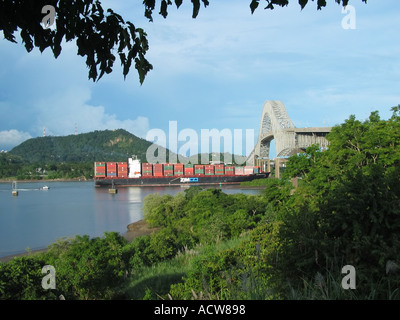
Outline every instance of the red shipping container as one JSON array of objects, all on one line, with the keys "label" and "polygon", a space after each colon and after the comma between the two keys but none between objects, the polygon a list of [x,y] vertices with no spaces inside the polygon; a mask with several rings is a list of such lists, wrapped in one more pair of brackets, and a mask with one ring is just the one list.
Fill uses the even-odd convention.
[{"label": "red shipping container", "polygon": [[150,163],[144,163],[143,162],[142,167],[144,167],[148,168],[154,166]]},{"label": "red shipping container", "polygon": [[117,172],[117,168],[116,165],[108,165],[107,163],[107,172],[111,172],[115,173]]},{"label": "red shipping container", "polygon": [[157,165],[154,165],[153,170],[153,175],[156,176],[163,176],[163,169],[161,164],[161,167],[156,166],[158,167],[155,166]]},{"label": "red shipping container", "polygon": [[128,175],[128,170],[127,163],[123,162],[119,162],[117,165],[117,176],[122,178],[126,178]]},{"label": "red shipping container", "polygon": [[149,163],[143,163],[142,166],[142,174],[147,173],[152,173],[153,169],[153,165]]},{"label": "red shipping container", "polygon": [[153,176],[153,174],[148,172],[149,173],[142,173],[142,176],[149,177]]},{"label": "red shipping container", "polygon": [[104,167],[105,167],[106,163],[104,162],[95,162],[95,166]]},{"label": "red shipping container", "polygon": [[185,168],[184,171],[185,175],[194,175],[194,168]]},{"label": "red shipping container", "polygon": [[184,165],[182,164],[175,164],[174,167],[174,175],[183,175],[184,173]]}]

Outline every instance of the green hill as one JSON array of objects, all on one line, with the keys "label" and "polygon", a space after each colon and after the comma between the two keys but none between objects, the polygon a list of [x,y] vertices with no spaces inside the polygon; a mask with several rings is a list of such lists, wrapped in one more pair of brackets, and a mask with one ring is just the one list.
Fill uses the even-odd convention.
[{"label": "green hill", "polygon": [[100,161],[125,161],[133,154],[137,155],[142,161],[145,161],[146,150],[152,143],[136,136],[122,129],[112,130],[97,131],[75,135],[63,136],[53,136],[33,138],[22,143],[11,150],[8,154],[19,156],[27,163],[58,163],[65,162],[74,163]]},{"label": "green hill", "polygon": [[[0,179],[15,179],[19,180],[42,179],[80,179],[83,177],[89,179],[93,177],[93,162],[98,161],[127,162],[129,157],[135,155],[143,162],[149,162],[146,158],[146,153],[152,143],[144,139],[138,137],[122,129],[112,130],[97,131],[76,135],[39,137],[30,139],[13,148],[10,152],[0,154]],[[194,163],[199,163],[201,159],[200,155],[196,155],[187,159]],[[159,147],[158,151],[164,149],[166,153],[166,161],[169,162],[170,150]],[[209,160],[215,160],[219,154],[214,153],[209,155]],[[177,155],[172,154],[175,160]]]},{"label": "green hill", "polygon": [[[146,155],[146,151],[152,143],[144,139],[140,138],[122,129],[112,130],[97,131],[76,135],[40,137],[29,139],[12,149],[8,154],[22,158],[24,163],[30,164],[69,163],[85,163],[97,161],[122,161],[126,162],[130,156],[135,155],[143,162],[147,162]],[[209,153],[209,161],[219,159],[224,161],[224,154],[214,153]],[[186,159],[192,163],[201,163],[201,153]],[[242,156],[234,158],[233,155],[227,153],[227,159],[247,159]],[[166,149],[167,162],[171,153]]]}]

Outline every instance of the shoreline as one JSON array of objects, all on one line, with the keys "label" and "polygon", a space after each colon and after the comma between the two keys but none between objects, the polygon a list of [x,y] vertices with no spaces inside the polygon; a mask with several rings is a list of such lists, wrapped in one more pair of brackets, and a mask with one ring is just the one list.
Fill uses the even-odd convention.
[{"label": "shoreline", "polygon": [[[139,221],[131,223],[127,226],[127,231],[122,235],[128,242],[132,242],[136,238],[144,235],[148,235],[160,229],[158,228],[151,228],[145,220],[139,220]],[[17,257],[32,256],[36,254],[44,253],[48,250],[47,246],[46,248],[38,249],[21,253],[0,257],[0,263],[4,263],[8,262]]]}]

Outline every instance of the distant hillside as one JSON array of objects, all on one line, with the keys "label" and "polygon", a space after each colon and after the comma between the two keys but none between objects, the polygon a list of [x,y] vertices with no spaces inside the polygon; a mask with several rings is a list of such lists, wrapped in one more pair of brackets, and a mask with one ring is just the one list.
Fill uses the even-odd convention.
[{"label": "distant hillside", "polygon": [[56,162],[54,163],[67,162],[76,163],[81,162],[104,161],[127,161],[128,157],[134,154],[144,162],[146,158],[146,152],[148,148],[152,143],[141,138],[139,138],[123,129],[113,130],[96,131],[82,134],[65,136],[53,136],[33,138],[22,143],[11,150],[9,154],[20,156],[26,163],[45,163]]},{"label": "distant hillside", "polygon": [[[152,143],[136,136],[122,129],[112,130],[97,131],[76,135],[39,137],[30,139],[13,148],[8,154],[10,156],[16,156],[26,164],[74,163],[86,163],[96,161],[117,161],[126,162],[129,157],[136,154],[142,162],[147,162],[146,155],[147,150]],[[209,160],[224,160],[224,154],[214,153],[209,153]],[[201,154],[198,154],[186,160],[192,163],[201,163]],[[230,154],[226,153],[226,160],[231,159],[244,160],[239,163],[242,163],[246,158],[242,156],[238,156],[234,157]],[[166,150],[167,162],[169,159],[169,150]],[[160,149],[165,149],[159,146]]]}]

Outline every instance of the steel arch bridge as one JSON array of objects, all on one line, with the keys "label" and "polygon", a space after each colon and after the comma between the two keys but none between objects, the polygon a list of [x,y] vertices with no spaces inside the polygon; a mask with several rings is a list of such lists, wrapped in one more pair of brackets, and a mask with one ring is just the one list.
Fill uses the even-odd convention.
[{"label": "steel arch bridge", "polygon": [[296,128],[289,116],[284,105],[281,101],[265,101],[261,115],[259,135],[255,147],[247,159],[247,165],[255,165],[258,159],[270,159],[270,142],[275,139],[276,155],[277,158],[284,158],[300,152],[313,144],[319,144],[321,148],[325,148],[329,145],[326,135],[331,131],[332,127]]}]

